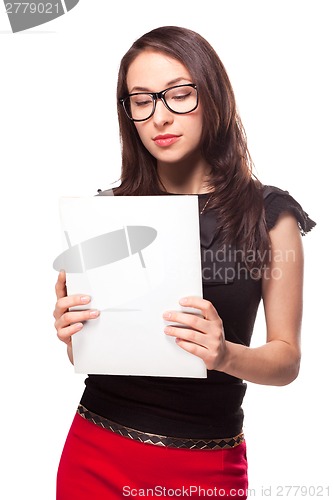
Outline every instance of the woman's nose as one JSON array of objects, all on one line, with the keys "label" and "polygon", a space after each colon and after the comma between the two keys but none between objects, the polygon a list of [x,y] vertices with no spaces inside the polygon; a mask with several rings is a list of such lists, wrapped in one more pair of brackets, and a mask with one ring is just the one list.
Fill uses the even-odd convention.
[{"label": "woman's nose", "polygon": [[158,99],[156,103],[156,106],[155,111],[153,117],[154,123],[158,126],[162,126],[169,123],[172,123],[174,118],[174,114],[168,109],[162,101],[162,100]]}]

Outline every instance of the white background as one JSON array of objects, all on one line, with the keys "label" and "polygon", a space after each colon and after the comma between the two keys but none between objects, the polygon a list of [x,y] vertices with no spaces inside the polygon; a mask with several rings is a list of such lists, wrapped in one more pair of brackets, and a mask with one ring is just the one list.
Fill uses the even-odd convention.
[{"label": "white background", "polygon": [[[245,404],[250,483],[257,497],[262,497],[262,487],[266,488],[266,496],[276,496],[276,485],[332,486],[330,425],[333,418],[327,406],[331,399],[332,347],[331,302],[331,192],[329,178],[332,167],[332,10],[330,1],[264,0],[186,2],[170,1],[121,2],[81,0],[75,9],[50,23],[22,33],[12,34],[3,6],[0,10],[0,52],[1,264],[1,423],[0,450],[2,461],[0,497],[9,500],[51,500],[55,498],[55,475],[64,441],[84,386],[84,376],[75,375],[66,357],[65,347],[56,337],[53,322],[55,272],[52,268],[53,259],[62,250],[58,217],[58,197],[65,195],[94,195],[98,188],[106,188],[119,177],[120,156],[115,101],[115,85],[120,58],[136,38],[147,31],[161,25],[181,25],[197,31],[213,45],[223,60],[233,85],[258,175],[263,182],[288,189],[318,224],[314,231],[304,238],[306,262],[302,368],[298,380],[289,386],[280,388],[249,385]],[[260,312],[253,339],[254,345],[264,341],[264,323]]]}]

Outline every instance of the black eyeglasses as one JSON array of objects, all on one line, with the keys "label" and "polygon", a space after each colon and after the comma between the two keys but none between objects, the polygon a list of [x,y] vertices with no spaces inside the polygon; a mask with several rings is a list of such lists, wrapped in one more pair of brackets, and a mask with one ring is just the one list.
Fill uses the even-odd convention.
[{"label": "black eyeglasses", "polygon": [[155,112],[157,99],[160,99],[169,111],[178,114],[186,114],[195,110],[198,105],[198,93],[196,85],[191,83],[171,87],[156,93],[154,92],[142,92],[132,93],[118,100],[122,104],[126,114],[130,120],[137,122],[148,120]]}]

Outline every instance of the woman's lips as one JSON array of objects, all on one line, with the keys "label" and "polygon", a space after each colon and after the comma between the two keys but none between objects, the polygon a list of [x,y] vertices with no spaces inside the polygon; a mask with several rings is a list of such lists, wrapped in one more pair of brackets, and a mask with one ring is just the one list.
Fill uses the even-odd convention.
[{"label": "woman's lips", "polygon": [[154,137],[153,141],[159,146],[164,147],[168,146],[176,142],[180,137],[180,136],[169,134],[165,134],[167,135],[159,135],[155,137]]}]

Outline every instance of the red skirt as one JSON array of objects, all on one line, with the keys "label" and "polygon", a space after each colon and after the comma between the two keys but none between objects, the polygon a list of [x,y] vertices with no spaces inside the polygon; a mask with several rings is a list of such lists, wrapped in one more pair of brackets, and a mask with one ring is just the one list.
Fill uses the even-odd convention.
[{"label": "red skirt", "polygon": [[144,498],[158,497],[165,498],[192,498],[211,497],[216,498],[231,497],[235,499],[247,499],[247,469],[246,448],[245,441],[234,448],[215,450],[192,450],[161,447],[132,440],[102,428],[76,414],[64,446],[59,466],[57,480],[57,500],[107,500],[139,497]]}]

